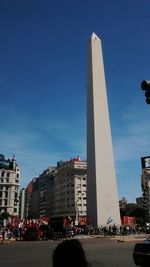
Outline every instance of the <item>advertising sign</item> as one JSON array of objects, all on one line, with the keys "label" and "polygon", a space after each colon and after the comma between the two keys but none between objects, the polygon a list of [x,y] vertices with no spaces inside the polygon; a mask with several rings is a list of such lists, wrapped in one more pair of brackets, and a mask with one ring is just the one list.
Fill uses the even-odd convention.
[{"label": "advertising sign", "polygon": [[134,226],[136,223],[136,218],[135,217],[125,216],[123,218],[123,224],[131,226]]},{"label": "advertising sign", "polygon": [[86,225],[87,224],[87,220],[86,216],[79,216],[79,225]]}]

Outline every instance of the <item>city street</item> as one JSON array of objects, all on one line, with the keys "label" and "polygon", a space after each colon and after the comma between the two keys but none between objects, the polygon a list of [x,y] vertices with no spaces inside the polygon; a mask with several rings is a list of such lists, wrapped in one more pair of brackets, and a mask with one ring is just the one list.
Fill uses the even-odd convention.
[{"label": "city street", "polygon": [[[0,246],[0,266],[9,267],[52,267],[52,259],[51,261],[53,251],[56,246],[60,241],[39,241],[31,242],[15,241]],[[104,266],[107,267],[131,267],[135,266],[133,262],[132,255],[133,249],[135,242],[119,242],[115,240],[111,240],[103,238],[98,238],[96,239],[93,238],[89,239],[85,239],[81,241],[85,250],[87,258],[92,267]]]}]

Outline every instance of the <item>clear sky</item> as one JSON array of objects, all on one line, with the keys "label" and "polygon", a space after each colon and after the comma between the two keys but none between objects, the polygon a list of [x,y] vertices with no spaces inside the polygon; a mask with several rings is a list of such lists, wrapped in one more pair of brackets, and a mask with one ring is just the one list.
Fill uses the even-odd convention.
[{"label": "clear sky", "polygon": [[110,115],[112,134],[119,198],[126,197],[129,202],[135,202],[136,197],[141,196],[141,164],[140,157],[150,155],[150,105],[145,104],[145,98],[140,86],[142,80],[150,78],[150,0],[144,0],[78,0],[74,1],[66,0],[1,0],[0,5],[0,153],[4,154],[6,158],[11,158],[14,154],[21,170],[21,187],[26,186],[31,179],[37,176],[50,165],[56,165],[57,161],[64,160],[80,155],[81,159],[86,159],[86,101],[87,79],[87,53],[88,41],[93,32],[97,34],[102,42],[106,81]]}]

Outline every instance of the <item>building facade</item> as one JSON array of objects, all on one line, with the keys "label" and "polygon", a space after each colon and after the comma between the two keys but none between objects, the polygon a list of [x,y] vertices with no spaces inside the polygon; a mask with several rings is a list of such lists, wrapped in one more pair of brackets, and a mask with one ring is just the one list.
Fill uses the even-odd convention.
[{"label": "building facade", "polygon": [[64,218],[70,218],[73,225],[84,225],[88,222],[86,221],[87,205],[86,193],[87,179],[87,162],[81,160],[78,156],[77,158],[73,158],[67,161],[61,161],[57,163],[57,167],[49,167],[40,174],[38,178],[34,178],[28,185],[26,189],[26,198],[25,203],[26,209],[25,218],[42,218],[46,217],[55,222],[55,220],[63,222]]},{"label": "building facade", "polygon": [[50,215],[51,218],[66,217],[71,218],[73,225],[78,225],[85,222],[87,213],[87,200],[86,196],[87,178],[87,161],[81,161],[79,157],[72,159],[68,161],[62,161],[57,163],[57,167],[54,173],[52,173],[50,180],[50,197],[49,201]]},{"label": "building facade", "polygon": [[143,197],[140,197],[136,198],[136,203],[138,207],[143,208]]},{"label": "building facade", "polygon": [[51,195],[50,180],[51,174],[55,169],[55,167],[51,166],[50,166],[40,174],[39,179],[39,216],[42,217],[48,217],[50,216],[49,205],[50,193]]},{"label": "building facade", "polygon": [[150,223],[150,158],[149,156],[147,157],[143,157],[141,158],[142,168],[141,180],[141,184],[143,195],[143,206],[145,213],[146,222],[149,223]]},{"label": "building facade", "polygon": [[25,196],[25,188],[23,188],[20,190],[20,194],[19,201],[20,201],[19,208],[19,217],[22,221],[23,218],[25,218],[25,199],[26,201]]},{"label": "building facade", "polygon": [[24,215],[25,213],[25,218],[32,218],[32,208],[31,203],[32,191],[33,183],[36,178],[33,178],[28,184],[25,190],[25,210]]},{"label": "building facade", "polygon": [[124,209],[126,207],[127,203],[127,199],[124,197],[120,200],[119,201],[119,207],[120,209]]},{"label": "building facade", "polygon": [[0,213],[5,212],[9,213],[11,215],[18,216],[19,214],[19,196],[20,176],[20,171],[17,163],[16,162],[15,155],[11,160],[9,159],[5,159],[5,156],[1,154],[0,155]]},{"label": "building facade", "polygon": [[40,198],[39,183],[39,177],[33,179],[32,188],[32,192],[30,196],[31,198],[30,204],[31,206],[30,213],[33,219],[34,218],[39,218],[40,216]]}]

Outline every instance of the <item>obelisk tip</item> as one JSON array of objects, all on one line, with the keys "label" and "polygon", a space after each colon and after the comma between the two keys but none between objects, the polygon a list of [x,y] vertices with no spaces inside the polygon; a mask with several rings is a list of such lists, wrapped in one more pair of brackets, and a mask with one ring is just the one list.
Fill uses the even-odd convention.
[{"label": "obelisk tip", "polygon": [[99,39],[100,41],[100,39],[93,31],[91,38],[94,39]]}]

